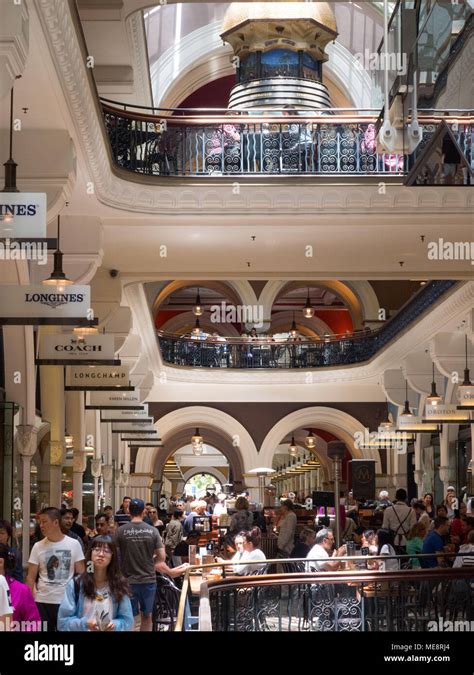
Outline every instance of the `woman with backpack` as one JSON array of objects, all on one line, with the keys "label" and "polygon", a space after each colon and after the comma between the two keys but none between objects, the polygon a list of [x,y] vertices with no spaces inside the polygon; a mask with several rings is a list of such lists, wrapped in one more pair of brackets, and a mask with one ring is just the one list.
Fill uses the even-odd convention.
[{"label": "woman with backpack", "polygon": [[117,548],[115,542],[106,536],[97,536],[91,541],[86,554],[86,571],[69,582],[66,587],[64,598],[60,606],[58,616],[58,631],[129,631],[133,629],[134,622],[127,581],[120,571]]}]

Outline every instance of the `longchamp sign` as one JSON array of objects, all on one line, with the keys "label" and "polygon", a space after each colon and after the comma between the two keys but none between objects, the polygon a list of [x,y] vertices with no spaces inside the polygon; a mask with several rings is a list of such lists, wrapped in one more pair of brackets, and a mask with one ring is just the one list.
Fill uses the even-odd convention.
[{"label": "longchamp sign", "polygon": [[60,290],[40,284],[36,285],[0,285],[0,324],[25,325],[37,324],[56,325],[85,325],[89,323],[89,315],[91,307],[90,292],[90,286],[74,285],[66,286]]},{"label": "longchamp sign", "polygon": [[48,334],[40,337],[39,357],[36,361],[36,365],[120,365],[120,360],[115,358],[115,337],[111,334],[77,336],[69,334]]},{"label": "longchamp sign", "polygon": [[114,391],[118,389],[126,391],[133,391],[134,387],[130,385],[129,366],[108,366],[95,365],[91,366],[74,366],[66,368],[66,376],[65,391],[85,391],[89,390],[110,391]]},{"label": "longchamp sign", "polygon": [[31,239],[46,238],[46,210],[47,204],[46,193],[26,193],[22,192],[14,193],[10,193],[0,192],[0,239],[7,238],[13,239],[22,238]]}]

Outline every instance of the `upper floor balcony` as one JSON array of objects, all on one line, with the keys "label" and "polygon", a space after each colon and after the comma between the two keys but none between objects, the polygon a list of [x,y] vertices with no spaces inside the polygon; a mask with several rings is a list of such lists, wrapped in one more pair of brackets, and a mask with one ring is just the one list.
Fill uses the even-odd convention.
[{"label": "upper floor balcony", "polygon": [[[435,133],[440,123],[445,121],[470,165],[473,129],[470,111],[424,113],[419,120],[424,127],[423,143],[411,154],[378,152],[376,138],[379,121],[373,113],[330,109],[319,115],[293,110],[240,112],[230,111],[140,108],[102,99],[102,107],[112,158],[116,167],[132,173],[169,179],[173,177],[267,177],[274,176],[345,177],[354,179],[381,178],[394,178],[401,182],[413,166],[426,144]],[[460,174],[460,185],[468,181]]]}]

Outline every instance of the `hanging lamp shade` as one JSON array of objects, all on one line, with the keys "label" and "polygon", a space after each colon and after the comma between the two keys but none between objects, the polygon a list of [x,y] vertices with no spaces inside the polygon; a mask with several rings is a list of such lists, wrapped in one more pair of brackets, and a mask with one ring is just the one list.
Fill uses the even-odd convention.
[{"label": "hanging lamp shade", "polygon": [[426,400],[426,405],[437,405],[442,402],[442,397],[438,395],[436,388],[435,375],[435,368],[433,362],[432,367],[432,375],[431,392],[429,396]]},{"label": "hanging lamp shade", "polygon": [[75,283],[66,276],[63,270],[63,255],[60,249],[60,217],[58,214],[58,222],[57,249],[54,254],[53,270],[50,276],[42,281],[42,284],[46,285],[59,287]]},{"label": "hanging lamp shade", "polygon": [[311,304],[309,293],[309,289],[308,287],[308,291],[306,303],[303,309],[303,316],[306,318],[311,318],[313,317],[315,312],[314,309]]},{"label": "hanging lamp shade", "polygon": [[293,435],[288,449],[289,453],[289,454],[291,457],[295,457],[297,455],[298,451],[298,447],[295,443],[295,440]]},{"label": "hanging lamp shade", "polygon": [[193,314],[196,316],[201,316],[203,313],[203,308],[201,304],[201,300],[200,296],[199,289],[198,289],[196,297],[195,304],[193,308]]},{"label": "hanging lamp shade", "polygon": [[307,448],[312,449],[316,447],[316,438],[313,434],[311,430],[305,440]]}]

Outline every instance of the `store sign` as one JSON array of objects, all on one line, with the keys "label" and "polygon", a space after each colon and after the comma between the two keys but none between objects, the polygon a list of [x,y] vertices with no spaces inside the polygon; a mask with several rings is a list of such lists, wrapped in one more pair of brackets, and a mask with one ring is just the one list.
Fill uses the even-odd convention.
[{"label": "store sign", "polygon": [[66,368],[66,378],[65,391],[81,391],[98,389],[103,391],[108,390],[113,391],[117,389],[130,390],[134,389],[130,384],[129,366],[97,366],[74,366]]},{"label": "store sign", "polygon": [[435,421],[441,423],[450,423],[448,422],[456,423],[469,421],[469,416],[458,411],[455,405],[426,405],[425,412],[424,424]]},{"label": "store sign", "polygon": [[408,433],[415,433],[438,432],[438,424],[436,423],[428,424],[423,422],[423,418],[420,416],[416,416],[400,415],[398,418],[398,422],[399,430]]},{"label": "store sign", "polygon": [[22,192],[14,193],[10,193],[0,192],[0,239],[8,238],[11,239],[22,238],[31,239],[46,238],[46,216],[47,202],[46,193],[26,193]]},{"label": "store sign", "polygon": [[0,323],[18,325],[42,324],[55,325],[74,325],[88,320],[91,306],[90,293],[90,286],[80,286],[73,285],[65,286],[60,290],[39,284],[37,285],[0,285]]},{"label": "store sign", "polygon": [[133,422],[122,422],[112,423],[112,433],[124,433],[131,434],[129,433],[148,434],[156,434],[157,432],[156,428],[148,422],[142,421],[135,421]]},{"label": "store sign", "polygon": [[89,392],[85,407],[87,409],[103,409],[107,410],[124,409],[134,409],[141,410],[143,406],[140,401],[143,397],[139,389],[132,392]]},{"label": "store sign", "polygon": [[462,409],[464,407],[473,409],[474,403],[474,386],[460,386],[458,390],[458,396],[459,404],[458,409]]},{"label": "store sign", "polygon": [[82,365],[120,365],[120,360],[115,359],[115,340],[113,334],[103,335],[90,335],[78,336],[70,334],[41,335],[39,350],[39,357],[36,361],[36,365],[74,365],[78,362]]},{"label": "store sign", "polygon": [[157,433],[155,436],[150,433],[142,437],[139,435],[127,435],[121,436],[120,440],[131,444],[136,446],[145,447],[148,442],[151,447],[158,447],[157,443],[161,443],[161,439]]},{"label": "store sign", "polygon": [[148,416],[148,404],[144,404],[142,410],[107,410],[101,412],[101,422],[124,422],[137,420],[153,422],[153,418]]}]

